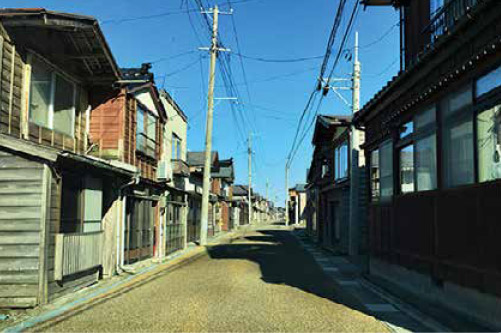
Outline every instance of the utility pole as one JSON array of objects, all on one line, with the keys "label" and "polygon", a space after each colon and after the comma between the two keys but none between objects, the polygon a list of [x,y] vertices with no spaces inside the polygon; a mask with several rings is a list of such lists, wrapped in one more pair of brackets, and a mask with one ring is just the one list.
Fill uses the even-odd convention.
[{"label": "utility pole", "polygon": [[[212,36],[211,47],[208,49],[210,53],[209,81],[208,94],[208,105],[206,123],[205,154],[203,177],[202,205],[201,214],[201,220],[200,245],[207,245],[208,218],[211,170],[212,148],[213,111],[214,102],[215,70],[218,51],[229,51],[224,49],[218,48],[217,38],[218,32],[218,18],[220,13],[218,8],[216,5],[214,8],[206,12],[201,12],[204,14],[213,14]],[[207,50],[207,48],[199,48],[203,49]]]},{"label": "utility pole", "polygon": [[285,168],[285,192],[286,196],[285,203],[286,214],[285,219],[285,225],[288,226],[289,226],[289,200],[288,181],[289,161],[289,160],[287,157]]},{"label": "utility pole", "polygon": [[[360,145],[365,141],[364,132],[351,125],[351,164],[350,187],[350,201],[349,224],[349,254],[353,255],[357,254],[358,244],[358,232],[359,228],[358,223],[359,212],[360,181],[360,172],[365,164],[365,159],[360,153]],[[352,81],[352,111],[354,116],[359,111],[360,107],[360,91],[361,65],[358,58],[358,53],[359,49],[358,44],[358,32],[356,32],[354,49]]]},{"label": "utility pole", "polygon": [[252,186],[252,144],[251,140],[252,138],[252,134],[253,133],[249,132],[248,141],[248,207],[249,211],[248,218],[248,224],[250,225],[252,221],[252,196],[251,192]]}]

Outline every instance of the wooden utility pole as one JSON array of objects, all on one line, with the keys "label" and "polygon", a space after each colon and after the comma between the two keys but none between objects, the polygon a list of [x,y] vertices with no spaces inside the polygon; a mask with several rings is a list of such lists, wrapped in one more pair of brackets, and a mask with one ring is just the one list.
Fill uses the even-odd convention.
[{"label": "wooden utility pole", "polygon": [[202,201],[201,218],[200,245],[207,245],[208,223],[209,197],[210,191],[210,183],[212,151],[212,140],[213,118],[214,93],[215,79],[215,71],[218,48],[217,44],[218,24],[218,19],[219,11],[217,6],[210,12],[213,14],[212,41],[210,49],[209,87],[208,88],[208,105],[206,121],[205,155],[205,160],[203,174],[203,182]]},{"label": "wooden utility pole", "polygon": [[251,144],[252,133],[249,133],[248,142],[248,207],[249,211],[248,218],[248,224],[250,225],[252,221],[252,198],[251,194],[252,182],[252,142]]}]

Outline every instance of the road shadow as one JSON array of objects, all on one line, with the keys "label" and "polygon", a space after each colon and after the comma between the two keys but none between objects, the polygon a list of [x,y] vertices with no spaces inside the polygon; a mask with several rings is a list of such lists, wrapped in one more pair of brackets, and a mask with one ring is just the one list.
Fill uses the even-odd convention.
[{"label": "road shadow", "polygon": [[[336,288],[329,277],[317,264],[310,254],[303,249],[290,231],[282,230],[258,230],[259,235],[246,236],[230,244],[222,244],[208,247],[209,256],[213,259],[220,260],[248,260],[259,265],[261,272],[261,279],[267,283],[278,284],[290,286],[353,309],[386,322],[389,320],[375,313],[369,313],[352,294],[341,288]],[[420,325],[415,325],[404,320],[400,321],[390,323],[411,331],[418,331]]]}]

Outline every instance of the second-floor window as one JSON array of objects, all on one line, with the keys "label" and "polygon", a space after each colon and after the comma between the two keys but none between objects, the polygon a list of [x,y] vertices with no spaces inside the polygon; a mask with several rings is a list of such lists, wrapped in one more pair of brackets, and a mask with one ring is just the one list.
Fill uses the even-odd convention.
[{"label": "second-floor window", "polygon": [[349,164],[348,157],[348,141],[344,141],[341,145],[335,148],[335,179],[338,180],[343,179],[348,177]]},{"label": "second-floor window", "polygon": [[182,141],[177,135],[173,133],[172,136],[172,160],[177,160],[181,159],[181,147]]},{"label": "second-floor window", "polygon": [[32,57],[31,64],[32,69],[31,74],[30,99],[29,108],[29,118],[32,123],[70,136],[74,136],[75,107],[77,96],[77,89],[76,85],[43,61],[35,57]]},{"label": "second-floor window", "polygon": [[156,118],[145,110],[139,105],[137,107],[137,117],[136,140],[136,150],[140,151],[150,157],[155,157],[156,149]]}]

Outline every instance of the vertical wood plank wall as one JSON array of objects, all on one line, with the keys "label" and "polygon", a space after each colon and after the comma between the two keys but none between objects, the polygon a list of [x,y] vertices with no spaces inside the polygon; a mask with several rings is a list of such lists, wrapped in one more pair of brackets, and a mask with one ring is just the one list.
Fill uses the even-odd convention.
[{"label": "vertical wood plank wall", "polygon": [[16,50],[14,45],[10,42],[6,33],[0,26],[0,116],[0,133],[8,134],[21,138],[21,121],[22,99],[23,84],[24,64],[19,54]]},{"label": "vertical wood plank wall", "polygon": [[33,306],[38,303],[39,287],[39,265],[41,234],[42,227],[45,221],[41,221],[43,196],[43,165],[38,163],[27,160],[0,150],[0,306],[19,307]]}]

